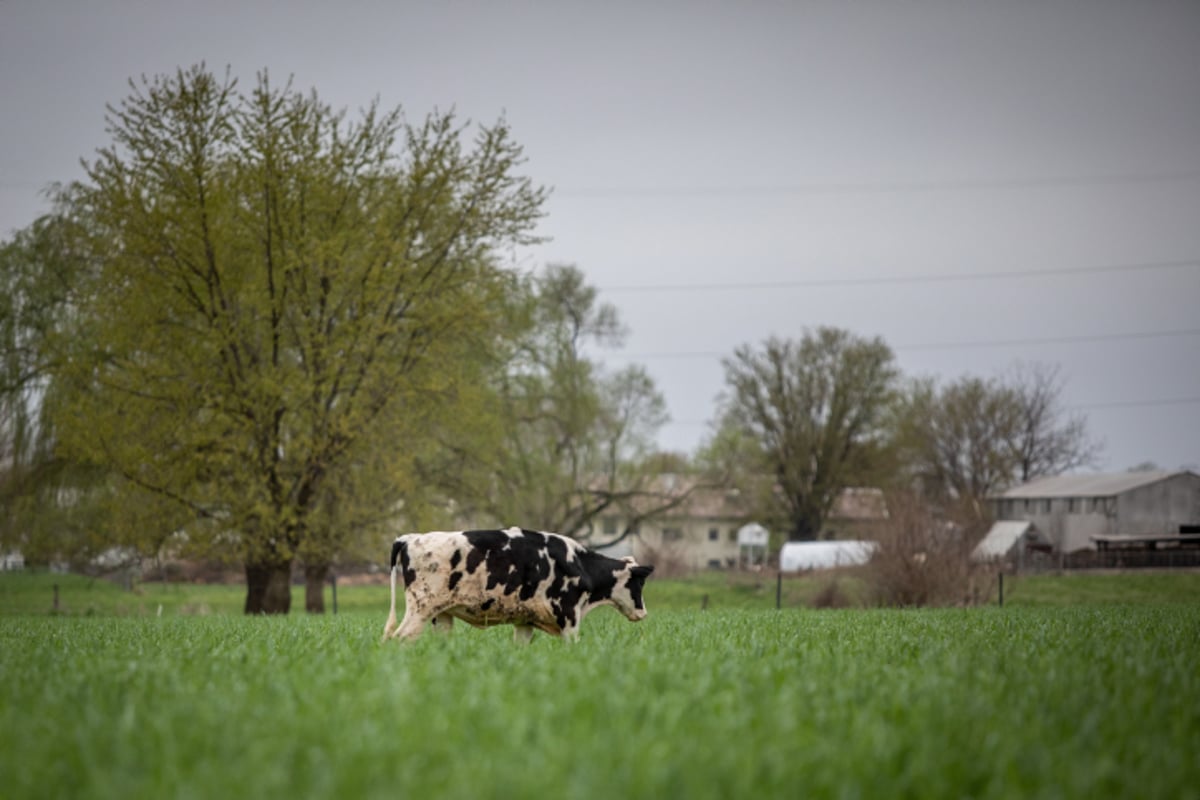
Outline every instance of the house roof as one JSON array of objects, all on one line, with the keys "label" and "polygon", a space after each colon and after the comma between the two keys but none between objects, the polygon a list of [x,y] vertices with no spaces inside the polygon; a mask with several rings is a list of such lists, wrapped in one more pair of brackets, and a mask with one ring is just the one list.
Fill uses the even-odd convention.
[{"label": "house roof", "polygon": [[835,500],[829,516],[834,519],[851,520],[865,520],[869,521],[887,519],[888,515],[887,505],[883,491],[879,488],[867,487],[846,487]]},{"label": "house roof", "polygon": [[[667,517],[697,517],[738,519],[746,516],[750,510],[746,498],[736,489],[712,487],[695,488],[686,502],[666,513]],[[888,519],[888,511],[883,491],[877,488],[863,487],[848,487],[841,492],[835,500],[829,514],[830,520],[847,521],[875,521]],[[694,484],[685,482],[672,482],[665,485],[659,483],[653,484],[664,496],[685,491]]]},{"label": "house roof", "polygon": [[1002,498],[1107,497],[1117,495],[1135,488],[1159,482],[1175,475],[1193,473],[1155,470],[1151,471],[1099,474],[1060,475],[1043,478],[1009,489],[1002,494]]},{"label": "house roof", "polygon": [[1019,541],[1024,536],[1032,530],[1036,531],[1031,521],[999,521],[994,523],[987,534],[979,543],[972,552],[972,560],[983,560],[1005,557]]}]

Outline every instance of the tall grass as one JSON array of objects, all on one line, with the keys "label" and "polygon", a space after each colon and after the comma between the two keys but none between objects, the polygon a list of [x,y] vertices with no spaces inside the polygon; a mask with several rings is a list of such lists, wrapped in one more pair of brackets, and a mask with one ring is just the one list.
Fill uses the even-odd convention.
[{"label": "tall grass", "polygon": [[408,646],[379,646],[380,614],[274,618],[154,616],[94,617],[17,616],[0,619],[0,770],[5,798],[316,797],[935,797],[1198,797],[1200,769],[1194,744],[1200,740],[1200,611],[1190,604],[1136,606],[954,609],[933,611],[659,611],[635,626],[606,609],[589,616],[576,646],[540,637],[528,648],[513,646],[508,628],[430,635]]}]

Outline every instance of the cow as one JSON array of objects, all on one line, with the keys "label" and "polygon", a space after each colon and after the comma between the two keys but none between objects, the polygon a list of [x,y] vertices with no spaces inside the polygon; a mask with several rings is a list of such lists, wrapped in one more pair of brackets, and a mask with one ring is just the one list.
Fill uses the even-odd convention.
[{"label": "cow", "polygon": [[[535,628],[568,641],[576,641],[581,621],[592,608],[611,604],[630,621],[639,621],[647,615],[642,595],[645,580],[653,572],[653,566],[638,566],[633,558],[614,559],[590,550],[569,537],[513,527],[503,530],[481,530],[408,534],[397,537],[391,551],[391,607],[382,638],[414,639],[431,622],[438,628],[450,629],[455,617],[479,628],[512,623],[516,642],[529,643]],[[397,574],[404,580],[406,609],[403,620],[397,625],[396,608]]]}]

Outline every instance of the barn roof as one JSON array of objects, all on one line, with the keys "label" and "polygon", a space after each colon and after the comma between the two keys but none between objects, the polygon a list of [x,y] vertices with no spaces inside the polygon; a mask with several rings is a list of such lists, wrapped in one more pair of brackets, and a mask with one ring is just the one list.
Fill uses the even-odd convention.
[{"label": "barn roof", "polygon": [[1008,498],[1110,497],[1137,488],[1162,481],[1175,475],[1192,473],[1154,470],[1149,471],[1100,474],[1061,475],[1038,479],[1010,489],[1003,493],[1001,497]]}]

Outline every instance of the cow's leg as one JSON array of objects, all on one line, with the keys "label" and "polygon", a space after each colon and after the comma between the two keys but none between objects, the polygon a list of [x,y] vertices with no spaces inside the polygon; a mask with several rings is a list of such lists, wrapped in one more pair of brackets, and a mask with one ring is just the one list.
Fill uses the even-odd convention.
[{"label": "cow's leg", "polygon": [[405,614],[398,627],[392,635],[392,638],[412,640],[419,636],[429,618],[423,612],[417,611],[415,604],[409,603],[406,607]]},{"label": "cow's leg", "polygon": [[444,634],[450,632],[453,626],[454,618],[450,613],[442,613],[435,616],[432,623],[438,631]]},{"label": "cow's leg", "polygon": [[514,625],[514,641],[520,644],[527,645],[531,642],[534,630],[533,626],[529,625]]},{"label": "cow's leg", "polygon": [[385,625],[385,629],[383,635],[383,641],[386,641],[387,639],[392,637],[398,626],[398,624],[394,607],[393,607],[390,612]]}]

